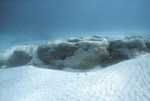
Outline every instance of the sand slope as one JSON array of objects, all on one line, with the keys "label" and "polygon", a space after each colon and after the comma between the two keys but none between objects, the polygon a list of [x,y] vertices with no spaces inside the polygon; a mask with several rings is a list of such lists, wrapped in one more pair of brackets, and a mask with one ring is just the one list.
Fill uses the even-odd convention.
[{"label": "sand slope", "polygon": [[0,101],[150,101],[150,54],[143,54],[136,58],[113,65],[103,69],[80,72],[80,71],[76,72],[72,72],[56,70],[46,69],[37,68],[32,66],[25,66],[14,68],[4,69],[0,69]]}]

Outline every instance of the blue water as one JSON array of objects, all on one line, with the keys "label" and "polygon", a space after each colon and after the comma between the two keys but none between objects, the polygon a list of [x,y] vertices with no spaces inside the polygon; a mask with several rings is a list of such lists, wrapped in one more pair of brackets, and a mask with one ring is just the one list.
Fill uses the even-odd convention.
[{"label": "blue water", "polygon": [[98,35],[104,36],[113,37],[133,36],[137,35],[145,37],[150,37],[150,0],[48,0],[0,0],[0,49],[5,48],[12,45],[19,44],[39,43],[44,42],[49,40],[53,40],[71,37],[75,36]]}]

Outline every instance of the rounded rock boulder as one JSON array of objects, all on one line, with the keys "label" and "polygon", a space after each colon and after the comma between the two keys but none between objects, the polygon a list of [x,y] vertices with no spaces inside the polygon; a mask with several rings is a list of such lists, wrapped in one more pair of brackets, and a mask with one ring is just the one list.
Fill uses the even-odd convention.
[{"label": "rounded rock boulder", "polygon": [[95,37],[86,37],[72,38],[65,40],[56,41],[52,42],[49,42],[45,44],[39,46],[38,49],[37,54],[38,52],[38,57],[46,64],[52,65],[57,67],[59,66],[60,68],[67,67],[78,69],[87,69],[95,66],[101,63],[103,60],[104,59],[108,57],[108,48],[109,44],[106,38],[101,37],[97,37],[93,36]]},{"label": "rounded rock boulder", "polygon": [[2,50],[1,52],[0,50],[0,67],[4,67],[6,68],[10,67],[21,66],[26,64],[31,61],[31,60],[33,57],[33,48],[36,46],[32,45],[19,45],[17,46],[16,46]]}]

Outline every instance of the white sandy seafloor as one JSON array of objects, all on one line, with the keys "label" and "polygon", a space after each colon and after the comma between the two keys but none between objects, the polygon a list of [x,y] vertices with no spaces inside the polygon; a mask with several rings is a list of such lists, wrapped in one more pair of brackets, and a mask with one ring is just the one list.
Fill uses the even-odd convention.
[{"label": "white sandy seafloor", "polygon": [[0,69],[0,101],[150,101],[150,54],[146,53],[141,55],[134,59],[132,59],[107,67],[103,69],[95,69],[87,71],[82,72],[78,71],[74,72],[73,70],[64,69],[66,70],[55,70],[38,68],[33,66],[24,66],[13,68],[4,69]]}]

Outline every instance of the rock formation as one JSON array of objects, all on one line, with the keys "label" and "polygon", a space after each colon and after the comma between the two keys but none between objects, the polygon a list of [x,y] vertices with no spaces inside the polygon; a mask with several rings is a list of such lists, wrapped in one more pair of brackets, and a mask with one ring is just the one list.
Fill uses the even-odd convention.
[{"label": "rock formation", "polygon": [[38,47],[38,57],[46,64],[50,64],[54,66],[60,67],[60,68],[64,67],[68,67],[80,69],[86,69],[97,65],[101,63],[101,61],[108,57],[108,53],[107,49],[109,45],[109,44],[106,38],[100,37],[84,37],[86,38],[81,37],[79,38],[72,38],[67,40],[63,40],[59,41],[51,42],[44,44]]},{"label": "rock formation", "polygon": [[[93,67],[97,65],[100,65],[104,67],[121,61],[133,58],[139,54],[143,53],[144,52],[150,52],[150,39],[148,39],[140,37],[126,37],[122,39],[109,39],[104,37],[94,36],[89,36],[87,37],[79,37],[71,38],[63,40],[60,40],[48,42],[44,44],[38,45],[20,45],[16,46],[0,51],[0,67],[11,67],[20,66],[24,65],[28,63],[32,60],[31,64],[44,68],[44,67],[48,68],[59,69],[66,67],[78,69],[88,69]],[[43,62],[40,64],[35,64],[33,58],[33,50],[37,47],[37,51],[36,58],[40,59]]]},{"label": "rock formation", "polygon": [[33,48],[36,46],[32,45],[17,45],[19,46],[10,47],[12,48],[5,49],[1,51],[0,52],[0,66],[2,66],[6,68],[11,67],[19,66],[27,64],[32,58],[33,56],[32,57]]}]

